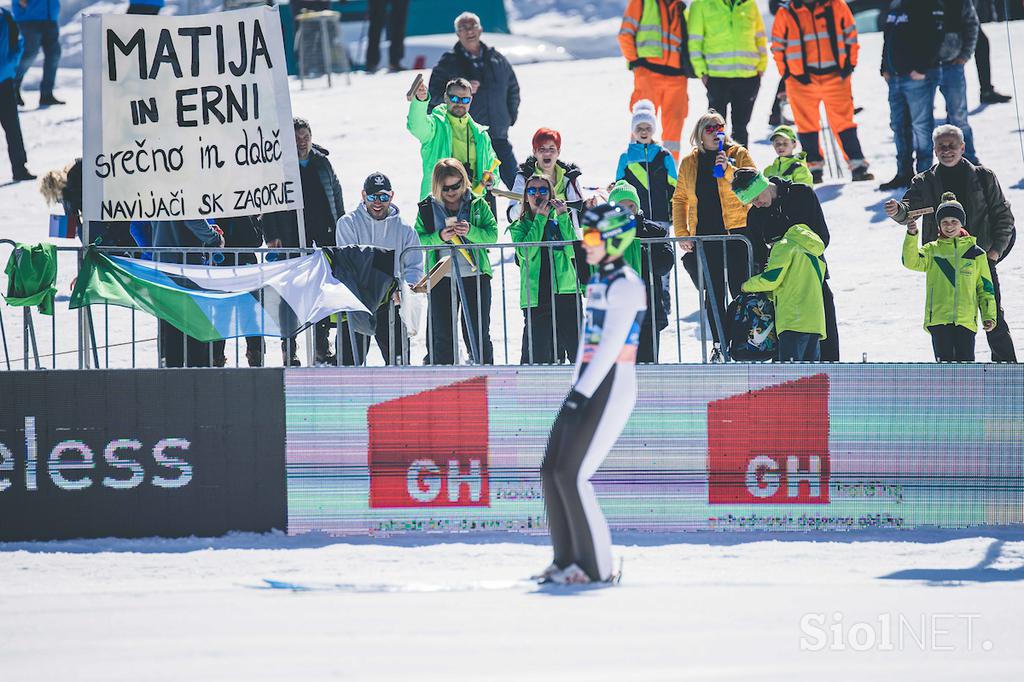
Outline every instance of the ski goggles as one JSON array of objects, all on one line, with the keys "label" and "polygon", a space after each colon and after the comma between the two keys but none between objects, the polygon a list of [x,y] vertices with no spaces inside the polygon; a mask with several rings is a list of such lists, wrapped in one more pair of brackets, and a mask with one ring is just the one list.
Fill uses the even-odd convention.
[{"label": "ski goggles", "polygon": [[547,196],[549,193],[549,189],[546,187],[529,187],[525,189],[528,196],[536,196],[534,195]]},{"label": "ski goggles", "polygon": [[368,194],[366,197],[367,201],[373,203],[379,202],[384,203],[388,202],[391,198],[392,194],[385,192],[381,192],[376,194]]},{"label": "ski goggles", "polygon": [[470,104],[472,100],[472,96],[465,96],[461,97],[456,95],[448,95],[449,102],[454,104],[457,103],[466,104],[466,105]]},{"label": "ski goggles", "polygon": [[725,128],[723,124],[719,124],[709,124],[704,127],[705,134],[711,134],[716,133],[723,132]]},{"label": "ski goggles", "polygon": [[584,245],[594,247],[601,245],[604,241],[600,230],[594,228],[590,228],[583,231],[582,236],[582,241]]},{"label": "ski goggles", "polygon": [[442,192],[450,192],[460,190],[463,186],[463,182],[464,181],[460,180],[456,183],[451,185],[442,185]]}]

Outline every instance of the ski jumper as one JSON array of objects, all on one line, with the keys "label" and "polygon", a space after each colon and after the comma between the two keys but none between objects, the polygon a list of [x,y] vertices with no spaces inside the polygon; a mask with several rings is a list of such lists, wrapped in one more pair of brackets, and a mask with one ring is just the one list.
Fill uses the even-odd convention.
[{"label": "ski jumper", "polygon": [[541,470],[544,498],[556,565],[563,569],[575,563],[594,581],[607,581],[612,575],[611,537],[608,526],[589,480],[607,456],[626,424],[636,401],[635,359],[647,303],[642,280],[621,258],[601,265],[588,284],[585,329],[581,339],[573,386],[552,427]]}]

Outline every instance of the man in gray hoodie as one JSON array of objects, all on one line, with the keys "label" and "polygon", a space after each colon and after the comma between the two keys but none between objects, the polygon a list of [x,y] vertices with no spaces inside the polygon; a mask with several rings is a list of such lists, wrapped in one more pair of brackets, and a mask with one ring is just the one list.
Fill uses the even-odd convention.
[{"label": "man in gray hoodie", "polygon": [[[420,241],[414,229],[400,217],[398,207],[392,204],[394,193],[389,179],[382,172],[374,172],[367,177],[363,185],[362,200],[357,209],[341,217],[336,226],[337,246],[353,245],[370,246],[394,252],[394,274],[412,286],[424,276],[423,251],[405,252],[407,248],[420,246]],[[406,353],[408,336],[400,317],[400,298],[396,290],[389,300],[382,303],[376,312],[376,340],[386,364],[409,364]],[[342,321],[338,333],[343,365],[364,365],[369,347],[369,337],[358,334],[350,334],[347,322]],[[356,353],[353,352],[350,336],[356,339]],[[394,314],[390,314],[392,302]]]}]

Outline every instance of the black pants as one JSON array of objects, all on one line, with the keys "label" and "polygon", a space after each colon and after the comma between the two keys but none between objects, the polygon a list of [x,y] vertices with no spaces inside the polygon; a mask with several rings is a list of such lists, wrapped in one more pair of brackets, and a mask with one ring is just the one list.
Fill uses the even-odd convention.
[{"label": "black pants", "polygon": [[514,155],[513,148],[507,137],[496,137],[492,136],[491,139],[492,146],[496,156],[501,163],[498,172],[502,182],[507,188],[511,189],[514,184],[516,176],[518,163]]},{"label": "black pants", "polygon": [[[707,261],[708,271],[704,273],[705,305],[714,343],[719,343],[718,327],[714,315],[717,310],[717,318],[724,330],[726,323],[725,265],[728,264],[728,287],[731,298],[740,294],[742,285],[749,277],[746,247],[739,241],[708,243],[704,248]],[[698,271],[699,263],[696,251],[684,254],[682,259],[684,267],[696,287],[699,286]],[[713,307],[708,287],[709,283],[713,286],[716,300]],[[722,244],[726,244],[726,258],[723,259],[723,251]]]},{"label": "black pants", "polygon": [[[409,0],[369,0],[368,6],[369,24],[367,41],[366,64],[368,70],[377,66],[380,61],[380,44],[381,34],[386,22],[389,45],[389,65],[394,66],[399,65],[404,56],[404,41],[406,30],[407,16]],[[387,10],[390,3],[390,12]]]},{"label": "black pants", "polygon": [[725,118],[727,113],[727,108],[731,106],[731,136],[736,142],[745,147],[748,145],[748,137],[747,126],[750,120],[755,101],[760,85],[760,76],[754,76],[747,78],[727,78],[709,77],[707,85],[707,94],[710,108],[714,109]]},{"label": "black pants", "polygon": [[991,80],[990,49],[989,40],[979,24],[977,40],[974,54],[981,93],[994,89]]},{"label": "black pants", "polygon": [[838,362],[840,358],[839,337],[834,299],[827,278],[823,284],[823,296],[825,323],[827,338],[819,342],[820,354],[820,360],[826,362]]},{"label": "black pants", "polygon": [[15,84],[15,80],[11,78],[0,82],[0,124],[3,128],[5,134],[12,171],[15,175],[24,170],[27,159],[20,124]]},{"label": "black pants", "polygon": [[[550,293],[539,297],[537,306],[523,309],[524,323],[521,364],[550,364],[559,363],[567,359],[571,364],[576,361],[582,315],[581,300],[579,296],[571,294],[555,294],[554,317],[552,313],[551,298]],[[532,357],[530,352],[532,343]]]},{"label": "black pants", "polygon": [[776,93],[769,120],[769,124],[773,126],[781,125],[782,121],[783,101],[781,98],[785,93],[785,80],[780,80]]},{"label": "black pants", "polygon": [[636,400],[635,370],[630,366],[614,365],[586,404],[574,410],[564,403],[551,429],[540,473],[548,525],[554,552],[554,562],[561,570],[575,563],[594,581],[607,580],[612,574],[611,538],[608,525],[597,503],[596,494],[589,480],[607,456],[628,421]]},{"label": "black pants", "polygon": [[453,311],[451,295],[452,281],[450,277],[446,277],[430,290],[428,320],[429,326],[428,353],[425,364],[444,365],[454,364],[457,353],[457,342],[453,336],[453,313],[461,319],[463,341],[470,347],[469,336],[464,317],[459,311],[463,309],[471,324],[483,364],[493,364],[493,348],[490,336],[491,276],[478,275],[461,278],[466,300],[461,300],[456,288],[455,307]]},{"label": "black pants", "polygon": [[[315,354],[319,356],[326,356],[330,354],[331,347],[329,340],[329,333],[331,325],[330,318],[325,318],[315,323],[314,328],[314,342]],[[289,364],[291,358],[295,358],[297,354],[297,335],[282,339],[282,352],[286,357],[286,365]]]},{"label": "black pants", "polygon": [[125,14],[148,15],[159,15],[160,7],[152,5],[130,3],[128,8]]},{"label": "black pants", "polygon": [[991,358],[993,362],[1001,362],[1016,363],[1017,359],[1012,339],[1009,332],[1009,328],[1005,320],[1004,312],[1001,303],[1001,293],[997,270],[997,264],[989,259],[989,264],[992,280],[997,310],[996,326],[991,332],[987,332],[987,339],[991,352]]},{"label": "black pants", "polygon": [[929,326],[928,330],[931,335],[934,354],[937,362],[973,362],[975,358],[975,341],[976,333],[967,328],[957,325],[945,324]]},{"label": "black pants", "polygon": [[211,343],[201,341],[186,335],[168,322],[161,320],[159,324],[160,336],[160,356],[165,367],[171,368],[192,367],[211,367],[212,350]]},{"label": "black pants", "polygon": [[779,362],[817,362],[820,358],[819,338],[817,334],[792,331],[783,331],[778,336]]},{"label": "black pants", "polygon": [[[400,306],[394,306],[394,327],[390,323],[390,304],[384,304],[377,310],[374,337],[386,364],[392,365],[392,347],[394,355],[394,365],[409,365],[405,350],[407,346],[408,334],[400,316]],[[346,366],[360,366],[365,364],[370,347],[370,337],[357,333],[350,333],[347,320],[342,320],[337,333],[337,342],[340,349],[342,364]],[[352,337],[355,337],[355,353],[353,353]]]},{"label": "black pants", "polygon": [[[255,336],[250,337],[245,337],[246,347],[246,358],[248,366],[253,367],[262,367],[264,364],[264,354],[265,346],[263,341],[263,337]],[[215,367],[223,367],[227,366],[228,362],[226,355],[226,340],[212,341],[213,351],[213,362]]]}]

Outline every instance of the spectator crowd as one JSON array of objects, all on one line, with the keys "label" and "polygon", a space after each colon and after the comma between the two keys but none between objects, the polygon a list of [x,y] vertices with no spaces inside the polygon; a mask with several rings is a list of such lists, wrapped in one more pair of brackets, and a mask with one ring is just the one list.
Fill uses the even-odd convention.
[{"label": "spectator crowd", "polygon": [[[874,179],[858,135],[851,79],[860,64],[856,22],[845,0],[794,0],[770,3],[775,19],[767,30],[754,0],[628,0],[617,37],[634,85],[628,105],[631,137],[619,157],[614,183],[587,196],[579,166],[561,158],[563,133],[540,127],[520,164],[508,136],[520,113],[520,90],[515,70],[501,53],[484,42],[480,17],[465,11],[454,20],[456,43],[408,93],[407,131],[420,147],[422,176],[415,216],[400,215],[390,180],[382,169],[366,177],[357,207],[347,210],[328,150],[314,144],[310,121],[294,119],[304,207],[303,226],[294,212],[227,220],[153,224],[147,231],[152,246],[292,247],[364,244],[402,253],[395,279],[412,286],[429,276],[428,364],[458,363],[460,340],[479,363],[494,363],[491,329],[492,267],[489,250],[503,232],[517,247],[523,331],[521,363],[575,362],[588,268],[578,250],[583,210],[608,200],[633,214],[640,238],[623,256],[648,286],[648,311],[638,350],[640,362],[655,362],[671,308],[668,279],[676,256],[704,298],[716,359],[725,354],[741,316],[727,301],[758,301],[774,306],[775,356],[782,361],[840,360],[837,314],[830,286],[829,230],[813,186],[823,181],[828,147],[833,143],[855,183]],[[1008,101],[991,86],[987,43],[978,16],[994,12],[988,2],[893,0],[883,13],[884,43],[878,78],[886,84],[897,172],[878,189],[903,193],[885,202],[885,214],[908,228],[901,259],[905,268],[926,273],[925,325],[938,361],[972,361],[979,314],[995,362],[1017,362],[1003,310],[997,264],[1009,253],[1015,238],[1014,216],[994,173],[979,162],[969,118],[965,64],[975,57],[985,104]],[[22,78],[42,47],[44,57],[39,106],[60,105],[52,90],[60,51],[56,18],[59,0],[14,0],[13,14],[0,9],[0,110],[15,180],[30,180],[18,120]],[[750,154],[748,128],[763,74],[772,64],[783,78],[772,111],[774,162],[759,170]],[[342,315],[332,347],[329,319],[315,325],[315,363],[364,363],[371,338],[350,332]],[[409,364],[407,333],[395,309],[401,305],[397,287],[378,309],[375,340],[387,362]],[[367,66],[380,62],[379,36],[386,23],[392,40],[389,69],[400,71],[406,2],[393,2],[391,18],[375,4]],[[80,163],[45,183],[70,215],[80,209]],[[105,245],[135,246],[140,226],[110,223],[93,228]],[[710,105],[689,131],[682,130],[689,110],[688,87],[704,87]],[[180,335],[162,356],[169,367],[184,364]],[[264,363],[262,339],[249,339],[246,352],[250,366]],[[949,121],[937,127],[934,114],[936,94],[941,92]],[[283,362],[296,366],[295,338],[282,340]],[[155,14],[160,5],[136,0],[128,11]],[[501,228],[497,220],[497,195],[511,200]],[[224,362],[221,349],[184,355]],[[823,104],[833,141],[824,140],[819,110]]]}]

